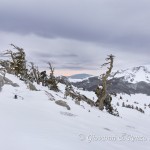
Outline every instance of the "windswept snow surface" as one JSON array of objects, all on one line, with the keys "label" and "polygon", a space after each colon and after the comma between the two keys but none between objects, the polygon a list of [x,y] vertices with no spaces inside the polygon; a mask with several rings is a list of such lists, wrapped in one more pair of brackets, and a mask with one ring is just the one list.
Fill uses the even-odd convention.
[{"label": "windswept snow surface", "polygon": [[[70,98],[64,99],[65,85],[59,83],[60,92],[56,93],[47,89],[48,88],[37,85],[36,86],[40,91],[30,91],[24,83],[12,75],[8,75],[6,76],[21,87],[13,87],[9,85],[5,85],[0,93],[0,150],[85,150],[100,150],[98,149],[107,150],[134,150],[132,149],[141,150],[149,150],[150,144],[150,132],[149,128],[150,122],[150,116],[149,114],[150,110],[147,110],[147,114],[143,114],[135,110],[124,108],[118,105],[118,109],[121,117],[116,117],[111,115],[106,112],[102,112],[95,108],[90,106],[83,102],[79,105],[76,105],[74,101]],[[144,103],[150,104],[150,97],[143,95],[138,95],[132,96],[122,95],[126,101],[126,97],[129,101],[131,98],[131,103],[135,100],[141,102],[138,104],[143,106]],[[46,91],[52,94],[56,100],[62,100],[66,101],[71,108],[70,111],[60,106],[56,105],[54,101],[49,100],[49,98],[46,94]],[[77,90],[84,94],[88,97],[96,100],[96,96],[91,92]],[[121,100],[119,100],[119,96],[114,98],[113,104],[119,101],[121,104]],[[14,94],[18,94],[18,99],[14,99]]]}]

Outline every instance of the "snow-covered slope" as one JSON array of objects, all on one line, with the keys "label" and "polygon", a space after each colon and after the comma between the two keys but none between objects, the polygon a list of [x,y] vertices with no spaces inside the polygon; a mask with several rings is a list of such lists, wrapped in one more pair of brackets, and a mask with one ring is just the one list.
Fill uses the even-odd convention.
[{"label": "snow-covered slope", "polygon": [[85,79],[75,79],[69,78],[68,80],[73,83],[80,82],[81,82]]},{"label": "snow-covered slope", "polygon": [[149,67],[145,66],[138,66],[140,67],[135,67],[130,69],[122,70],[116,72],[111,75],[116,78],[123,77],[125,81],[131,82],[132,83],[136,83],[142,81],[150,83],[150,71]]},{"label": "snow-covered slope", "polygon": [[[113,97],[113,103],[115,106],[118,101],[121,105],[117,106],[121,117],[116,117],[111,115],[106,112],[99,111],[97,108],[90,106],[82,101],[80,105],[76,105],[74,101],[69,96],[66,100],[64,97],[65,85],[59,83],[59,88],[61,91],[57,93],[49,90],[45,87],[39,85],[35,85],[39,91],[30,91],[27,87],[25,83],[12,75],[6,74],[6,77],[10,79],[19,85],[19,87],[14,87],[10,85],[4,85],[2,90],[0,93],[0,149],[3,150],[69,150],[84,150],[82,149],[91,150],[100,150],[98,149],[107,150],[134,150],[132,149],[141,150],[149,150],[150,144],[150,132],[149,128],[150,120],[150,111],[147,106],[146,114],[143,114],[137,111],[122,107],[121,106],[122,101],[126,100],[131,101],[128,103],[134,103],[135,100],[140,104],[136,104],[142,106],[146,103],[148,105],[150,102],[150,97],[143,95],[127,96],[129,95],[118,95],[117,97]],[[67,102],[71,109],[72,110],[67,110],[66,108],[56,105],[55,102],[57,100],[63,100]],[[74,88],[79,92],[96,101],[96,95],[92,92],[79,90]],[[14,95],[18,95],[18,99],[14,99]],[[120,96],[124,97],[120,100]],[[55,101],[51,99],[53,97]]]}]

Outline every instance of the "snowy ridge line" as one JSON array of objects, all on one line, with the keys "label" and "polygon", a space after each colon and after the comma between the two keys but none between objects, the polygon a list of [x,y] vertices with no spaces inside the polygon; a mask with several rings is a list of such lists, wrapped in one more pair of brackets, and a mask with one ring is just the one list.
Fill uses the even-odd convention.
[{"label": "snowy ridge line", "polygon": [[143,81],[149,83],[150,83],[150,70],[148,66],[138,66],[140,67],[135,67],[128,69],[123,70],[119,70],[116,72],[112,73],[111,79],[112,78],[118,78],[123,77],[125,81],[127,81],[131,83],[135,83]]}]

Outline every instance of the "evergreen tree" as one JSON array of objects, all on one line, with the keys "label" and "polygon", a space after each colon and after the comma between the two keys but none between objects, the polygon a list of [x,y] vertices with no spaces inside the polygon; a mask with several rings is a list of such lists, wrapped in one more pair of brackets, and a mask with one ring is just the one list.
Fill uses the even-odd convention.
[{"label": "evergreen tree", "polygon": [[48,65],[49,63],[50,75],[48,81],[47,79],[47,84],[50,90],[59,91],[58,87],[57,83],[58,85],[58,83],[54,75],[54,70],[56,69],[53,68],[51,63],[49,61]]},{"label": "evergreen tree", "polygon": [[9,70],[9,72],[14,74],[24,80],[27,76],[27,71],[28,71],[26,67],[26,57],[25,53],[23,49],[18,47],[13,44],[10,45],[17,51],[15,52],[11,51],[13,50],[8,50],[3,54],[5,55],[9,55],[11,59],[9,63],[9,68],[7,64],[7,70]]}]

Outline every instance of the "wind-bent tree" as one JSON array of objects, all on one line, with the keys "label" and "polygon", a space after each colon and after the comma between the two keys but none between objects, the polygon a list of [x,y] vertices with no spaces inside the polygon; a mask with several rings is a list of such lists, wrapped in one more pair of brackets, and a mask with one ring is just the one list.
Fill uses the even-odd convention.
[{"label": "wind-bent tree", "polygon": [[105,73],[101,75],[102,85],[97,87],[96,91],[95,92],[96,96],[97,94],[98,99],[96,103],[96,106],[98,106],[100,110],[103,110],[105,106],[105,109],[111,114],[117,116],[119,116],[119,114],[117,110],[113,108],[111,104],[112,98],[110,94],[109,95],[107,88],[108,90],[108,77],[110,76],[113,66],[114,61],[114,57],[111,53],[111,55],[108,55],[108,57],[106,59],[107,62],[102,65],[101,67],[107,66],[107,70],[106,73]]},{"label": "wind-bent tree", "polygon": [[23,79],[25,79],[27,75],[26,61],[26,57],[25,53],[23,49],[18,47],[13,44],[10,45],[16,50],[18,51],[14,52],[11,50],[5,50],[7,51],[2,54],[6,56],[10,56],[11,59],[9,63],[10,72],[15,74],[17,76]]},{"label": "wind-bent tree", "polygon": [[101,90],[100,88],[101,92],[98,98],[99,108],[101,110],[105,109],[104,108],[104,101],[105,101],[108,94],[107,91],[107,85],[108,77],[110,76],[113,66],[114,61],[114,57],[111,53],[111,55],[108,55],[108,57],[106,59],[107,62],[102,65],[102,67],[105,66],[109,66],[107,67],[108,71],[107,69],[106,73],[102,74],[102,88]]},{"label": "wind-bent tree", "polygon": [[8,60],[0,60],[0,70],[5,69],[7,73],[13,74],[20,78],[22,80],[26,82],[31,84],[35,82],[38,84],[40,84],[41,81],[43,86],[48,86],[49,89],[57,92],[59,91],[58,86],[58,81],[56,77],[54,76],[54,72],[55,70],[50,62],[47,64],[49,64],[50,74],[51,75],[47,76],[46,71],[39,72],[39,70],[37,66],[36,67],[32,61],[29,66],[26,60],[26,55],[23,48],[18,47],[13,44],[9,44],[13,47],[14,50],[7,50],[2,53],[0,53],[0,56],[4,57],[8,57],[10,59]]}]

